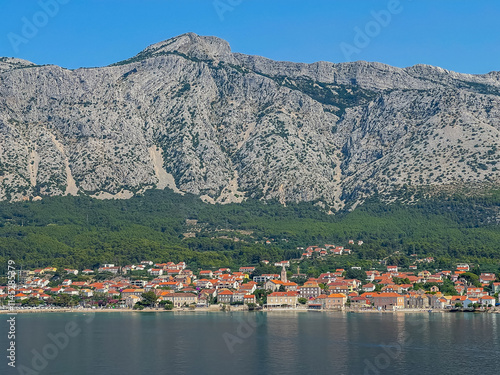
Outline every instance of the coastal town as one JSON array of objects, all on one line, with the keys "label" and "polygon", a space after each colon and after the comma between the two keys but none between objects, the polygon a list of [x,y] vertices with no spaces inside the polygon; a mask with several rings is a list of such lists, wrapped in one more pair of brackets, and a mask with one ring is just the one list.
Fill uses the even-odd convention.
[{"label": "coastal town", "polygon": [[[497,274],[490,272],[474,273],[469,264],[462,263],[449,270],[437,270],[427,269],[433,258],[420,259],[406,269],[393,265],[383,265],[380,269],[364,270],[355,266],[348,269],[339,268],[315,277],[300,273],[300,261],[315,256],[348,254],[352,251],[339,246],[325,245],[324,247],[312,246],[305,249],[300,259],[271,262],[262,259],[257,265],[243,266],[236,270],[228,268],[190,270],[185,262],[173,262],[155,263],[149,260],[121,267],[111,263],[101,265],[93,269],[60,269],[53,267],[17,271],[17,283],[0,286],[0,308],[4,310],[82,309],[185,310],[207,309],[227,311],[232,310],[281,310],[298,309],[314,311],[321,310],[346,311],[410,311],[414,310],[445,311],[500,311],[500,282]],[[296,273],[289,271],[293,263]],[[263,274],[262,269],[275,271]]]}]

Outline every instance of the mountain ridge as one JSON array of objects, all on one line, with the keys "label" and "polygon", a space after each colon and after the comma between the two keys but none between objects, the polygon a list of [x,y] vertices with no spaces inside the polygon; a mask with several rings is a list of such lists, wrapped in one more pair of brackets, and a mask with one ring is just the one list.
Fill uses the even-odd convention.
[{"label": "mountain ridge", "polygon": [[0,200],[38,199],[44,195],[87,194],[99,197],[127,197],[150,188],[166,187],[196,194],[211,202],[227,203],[249,198],[277,199],[281,201],[319,201],[334,209],[361,202],[375,193],[392,200],[403,186],[430,190],[448,186],[499,186],[497,167],[500,123],[500,72],[481,75],[461,74],[426,65],[398,68],[379,63],[360,62],[339,64],[320,62],[309,64],[273,61],[263,57],[232,53],[228,43],[216,37],[204,37],[189,33],[151,45],[132,58],[104,67],[69,70],[52,65],[40,66],[18,59],[0,59]]}]

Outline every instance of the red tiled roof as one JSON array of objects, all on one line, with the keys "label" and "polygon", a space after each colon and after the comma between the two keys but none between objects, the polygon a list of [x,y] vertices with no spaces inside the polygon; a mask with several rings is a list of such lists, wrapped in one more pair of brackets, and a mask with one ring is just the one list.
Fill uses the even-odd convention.
[{"label": "red tiled roof", "polygon": [[288,292],[274,292],[269,295],[269,296],[276,297],[283,297],[287,296],[291,297],[298,296],[299,293],[294,291],[290,291]]}]

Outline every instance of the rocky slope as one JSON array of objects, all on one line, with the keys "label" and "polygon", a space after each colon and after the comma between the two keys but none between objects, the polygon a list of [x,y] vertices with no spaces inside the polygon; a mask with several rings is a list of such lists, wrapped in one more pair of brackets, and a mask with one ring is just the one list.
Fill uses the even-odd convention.
[{"label": "rocky slope", "polygon": [[237,202],[249,197],[290,201],[321,201],[334,208],[358,202],[375,193],[391,199],[404,187],[500,186],[500,72],[481,75],[458,74],[435,67],[420,65],[404,69],[366,62],[336,64],[325,62],[306,64],[273,61],[261,57],[232,53],[227,42],[214,37],[204,37],[189,33],[148,47],[133,58],[102,68],[69,70],[56,66],[38,66],[23,60],[3,58],[0,63],[0,200],[37,199],[46,195],[88,194],[104,198],[119,197],[126,198],[145,189],[169,187],[177,191],[194,193],[211,202]]}]

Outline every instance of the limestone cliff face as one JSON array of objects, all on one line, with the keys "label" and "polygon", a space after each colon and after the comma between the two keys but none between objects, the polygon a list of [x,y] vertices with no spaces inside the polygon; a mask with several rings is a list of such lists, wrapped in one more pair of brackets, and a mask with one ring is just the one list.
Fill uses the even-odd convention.
[{"label": "limestone cliff face", "polygon": [[214,37],[204,37],[189,33],[152,45],[131,59],[101,68],[69,70],[54,66],[38,66],[20,59],[0,58],[0,199],[15,200],[46,195],[89,194],[104,198],[119,197],[126,198],[145,189],[170,187],[179,192],[192,192],[211,202],[238,202],[248,197],[292,201],[321,201],[335,208],[361,200],[375,193],[389,196],[403,186],[499,185],[500,133],[500,74],[466,75],[422,65],[401,69],[377,63],[360,62],[340,64],[321,62],[310,64],[277,62],[260,57],[232,53],[227,42]]}]

